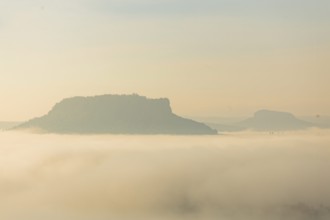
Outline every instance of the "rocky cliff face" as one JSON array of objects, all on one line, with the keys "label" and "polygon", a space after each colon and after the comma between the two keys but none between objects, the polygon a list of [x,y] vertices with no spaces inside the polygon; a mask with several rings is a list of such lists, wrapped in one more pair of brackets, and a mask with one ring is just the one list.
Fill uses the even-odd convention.
[{"label": "rocky cliff face", "polygon": [[136,95],[101,95],[103,96],[85,97],[77,97],[65,99],[54,106],[48,114],[42,117],[33,119],[19,126],[18,128],[34,128],[41,129],[47,132],[58,133],[93,133],[136,134],[216,134],[216,131],[210,128],[204,124],[180,117],[174,114],[171,109],[169,100],[165,98],[157,99],[149,99],[145,97]]}]

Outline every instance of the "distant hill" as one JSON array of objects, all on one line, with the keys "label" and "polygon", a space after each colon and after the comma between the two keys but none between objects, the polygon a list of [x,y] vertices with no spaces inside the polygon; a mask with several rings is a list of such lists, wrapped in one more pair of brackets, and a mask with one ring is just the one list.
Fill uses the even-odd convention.
[{"label": "distant hill", "polygon": [[249,118],[238,123],[236,124],[241,127],[245,127],[246,129],[250,129],[260,131],[279,131],[296,130],[300,130],[315,126],[314,124],[306,121],[301,120],[297,118],[292,114],[291,113],[275,111],[267,110],[260,110],[255,113],[253,117]]},{"label": "distant hill", "polygon": [[217,130],[219,132],[236,132],[245,130],[247,129],[236,124],[246,118],[244,117],[210,117],[192,116],[188,118],[192,118],[194,120],[199,121],[204,123],[208,126],[212,128]]},{"label": "distant hill", "polygon": [[205,122],[205,124],[212,128],[217,130],[219,132],[237,132],[241,131],[246,130],[246,129],[247,128],[236,125],[221,124],[217,123],[211,123]]},{"label": "distant hill", "polygon": [[330,116],[318,115],[314,115],[316,116],[302,116],[298,118],[301,118],[303,120],[308,121],[314,124],[318,125],[319,128],[330,128]]},{"label": "distant hill", "polygon": [[174,114],[171,109],[169,100],[165,98],[157,99],[149,99],[145,97],[137,95],[103,95],[91,97],[78,97],[68,98],[56,104],[47,115],[33,119],[18,126],[16,129],[34,128],[42,130],[46,132],[57,133],[100,134],[110,133],[113,134],[216,134],[217,132],[206,125],[192,120],[183,118]]}]

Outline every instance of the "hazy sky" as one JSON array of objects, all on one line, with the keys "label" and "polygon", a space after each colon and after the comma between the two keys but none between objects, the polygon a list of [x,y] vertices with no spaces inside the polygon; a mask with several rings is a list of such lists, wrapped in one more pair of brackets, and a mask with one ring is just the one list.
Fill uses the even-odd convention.
[{"label": "hazy sky", "polygon": [[1,102],[0,120],[24,120],[45,114],[55,103],[66,97],[81,95],[83,96],[110,93],[138,93],[152,98],[163,97],[170,98],[175,112],[182,115],[203,116],[242,116],[249,115],[261,108],[290,111],[299,115],[330,114],[330,0],[322,0],[153,0],[12,0],[0,2],[0,98]]}]

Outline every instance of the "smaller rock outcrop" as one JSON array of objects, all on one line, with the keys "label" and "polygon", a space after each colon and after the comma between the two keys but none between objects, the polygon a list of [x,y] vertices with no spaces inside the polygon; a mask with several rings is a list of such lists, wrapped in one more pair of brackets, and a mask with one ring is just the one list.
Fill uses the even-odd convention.
[{"label": "smaller rock outcrop", "polygon": [[239,126],[244,128],[249,129],[260,131],[281,131],[296,130],[300,130],[308,128],[315,126],[315,125],[309,122],[301,120],[297,118],[292,114],[287,112],[283,112],[267,110],[260,110],[255,113],[254,116],[238,123]]}]

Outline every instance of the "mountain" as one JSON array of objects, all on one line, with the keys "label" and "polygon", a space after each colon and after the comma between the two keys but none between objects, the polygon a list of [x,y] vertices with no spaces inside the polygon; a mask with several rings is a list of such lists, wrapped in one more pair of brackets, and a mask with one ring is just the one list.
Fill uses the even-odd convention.
[{"label": "mountain", "polygon": [[275,111],[267,110],[260,110],[255,113],[254,116],[238,123],[237,125],[249,129],[261,131],[281,131],[296,130],[300,130],[315,126],[314,124],[306,121],[301,120],[297,118],[292,114],[291,113]]},{"label": "mountain", "polygon": [[134,95],[105,95],[90,97],[78,97],[68,98],[56,104],[47,115],[33,119],[18,126],[17,129],[32,128],[40,129],[46,132],[58,133],[99,134],[104,134],[108,133],[117,134],[216,134],[217,132],[206,125],[192,120],[183,118],[174,114],[171,109],[169,100],[167,98],[153,99],[149,99],[143,96]]}]

